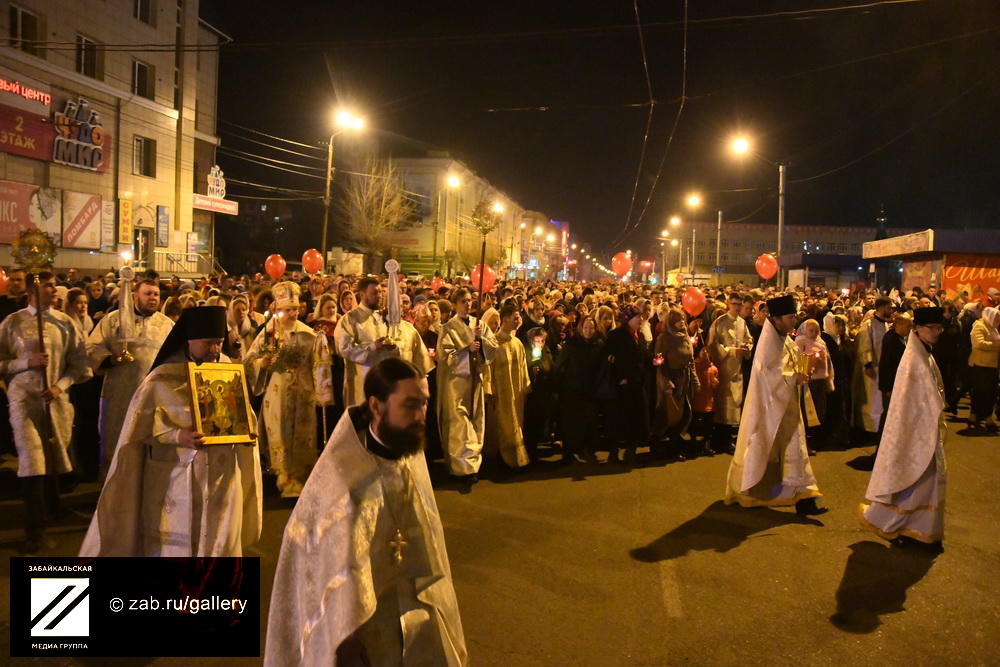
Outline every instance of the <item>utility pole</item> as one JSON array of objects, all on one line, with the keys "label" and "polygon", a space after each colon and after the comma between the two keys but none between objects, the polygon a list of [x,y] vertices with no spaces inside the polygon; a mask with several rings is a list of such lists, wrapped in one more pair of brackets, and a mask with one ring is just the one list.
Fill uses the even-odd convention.
[{"label": "utility pole", "polygon": [[784,278],[781,266],[781,260],[783,240],[783,233],[785,209],[786,166],[784,162],[778,163],[779,175],[778,214],[778,229],[776,259],[778,264],[777,286],[779,290],[784,289]]},{"label": "utility pole", "polygon": [[333,143],[334,135],[331,134],[328,145],[327,166],[325,184],[325,192],[323,200],[324,206],[323,224],[322,235],[321,250],[323,258],[323,269],[325,274],[328,266],[328,247],[327,249],[329,216],[331,197],[331,183],[333,176],[333,162],[334,152]]},{"label": "utility pole", "polygon": [[721,229],[723,213],[722,209],[717,209],[717,237],[715,259],[716,285],[722,285],[721,272],[721,256],[720,252],[721,244]]}]

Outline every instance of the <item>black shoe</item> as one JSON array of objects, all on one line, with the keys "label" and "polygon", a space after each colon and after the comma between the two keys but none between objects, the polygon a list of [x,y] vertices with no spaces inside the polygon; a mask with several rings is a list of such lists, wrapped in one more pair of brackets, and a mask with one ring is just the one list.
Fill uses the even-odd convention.
[{"label": "black shoe", "polygon": [[800,516],[816,516],[821,515],[829,511],[828,508],[821,508],[817,506],[815,498],[808,498],[798,501],[795,505],[796,513]]}]

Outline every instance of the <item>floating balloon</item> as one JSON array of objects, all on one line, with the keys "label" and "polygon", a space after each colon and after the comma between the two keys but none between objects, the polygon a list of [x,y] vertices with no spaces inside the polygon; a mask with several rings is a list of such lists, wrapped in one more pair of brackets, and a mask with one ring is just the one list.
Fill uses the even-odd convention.
[{"label": "floating balloon", "polygon": [[278,254],[273,254],[268,256],[264,263],[264,267],[267,274],[274,280],[278,280],[285,274],[286,268],[286,263],[282,256]]},{"label": "floating balloon", "polygon": [[430,282],[430,287],[435,293],[444,285],[444,281],[439,277],[434,277]]},{"label": "floating balloon", "polygon": [[304,252],[302,258],[302,265],[305,271],[311,274],[313,274],[321,272],[323,268],[323,259],[321,253],[315,249],[309,249]]},{"label": "floating balloon", "polygon": [[0,267],[0,294],[7,294],[8,280],[6,272]]},{"label": "floating balloon", "polygon": [[482,292],[491,292],[495,284],[497,278],[496,274],[490,266],[485,266],[485,272],[481,273],[483,265],[476,265],[472,271],[470,277],[473,288],[479,291],[480,287],[480,281],[482,278]]},{"label": "floating balloon", "polygon": [[612,257],[611,266],[614,273],[620,278],[627,274],[632,268],[633,264],[631,258],[624,252],[619,252]]},{"label": "floating balloon", "polygon": [[757,259],[755,263],[755,268],[758,274],[762,279],[767,280],[771,279],[778,272],[778,264],[773,254],[762,254]]},{"label": "floating balloon", "polygon": [[706,306],[706,296],[699,290],[693,286],[687,288],[682,295],[682,305],[685,312],[692,317],[696,317],[702,313]]}]

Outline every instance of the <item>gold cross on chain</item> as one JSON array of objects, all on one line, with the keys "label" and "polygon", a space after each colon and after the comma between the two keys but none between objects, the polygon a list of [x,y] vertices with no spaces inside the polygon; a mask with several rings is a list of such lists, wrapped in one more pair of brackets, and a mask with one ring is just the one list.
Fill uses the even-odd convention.
[{"label": "gold cross on chain", "polygon": [[408,546],[408,542],[405,540],[401,531],[397,529],[392,540],[390,540],[389,545],[393,552],[392,557],[393,563],[397,566],[401,565],[403,561],[403,549]]}]

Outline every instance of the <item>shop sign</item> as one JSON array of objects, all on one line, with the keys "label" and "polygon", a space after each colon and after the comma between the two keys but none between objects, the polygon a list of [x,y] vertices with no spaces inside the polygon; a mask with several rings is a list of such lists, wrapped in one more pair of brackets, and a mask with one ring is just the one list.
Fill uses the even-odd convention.
[{"label": "shop sign", "polygon": [[61,242],[61,191],[29,184],[6,181],[0,181],[0,243],[11,243],[21,231],[28,229],[39,229],[51,235],[58,246]]},{"label": "shop sign", "polygon": [[945,257],[942,275],[942,287],[949,299],[953,299],[963,292],[967,293],[970,300],[978,301],[986,305],[989,301],[989,289],[994,288],[1000,290],[1000,253],[986,254],[958,254],[948,253]]},{"label": "shop sign", "polygon": [[88,100],[80,96],[77,101],[67,100],[62,111],[54,114],[53,123],[56,134],[51,159],[56,163],[88,170],[103,172],[107,170],[106,153],[110,153],[110,140],[103,128],[98,111],[90,107]]},{"label": "shop sign", "polygon": [[207,195],[193,194],[193,208],[232,215],[238,215],[238,202],[226,200],[226,184],[222,170],[218,165],[213,165],[207,177]]},{"label": "shop sign", "polygon": [[157,206],[156,209],[155,243],[156,247],[169,247],[169,214],[166,206]]},{"label": "shop sign", "polygon": [[119,205],[118,228],[118,244],[132,245],[133,241],[133,208],[131,200],[119,199]]},{"label": "shop sign", "polygon": [[67,191],[63,191],[63,214],[62,241],[63,247],[99,250],[101,246],[102,201],[99,195]]},{"label": "shop sign", "polygon": [[0,68],[0,103],[39,115],[47,117],[52,99],[48,86],[6,69]]}]

